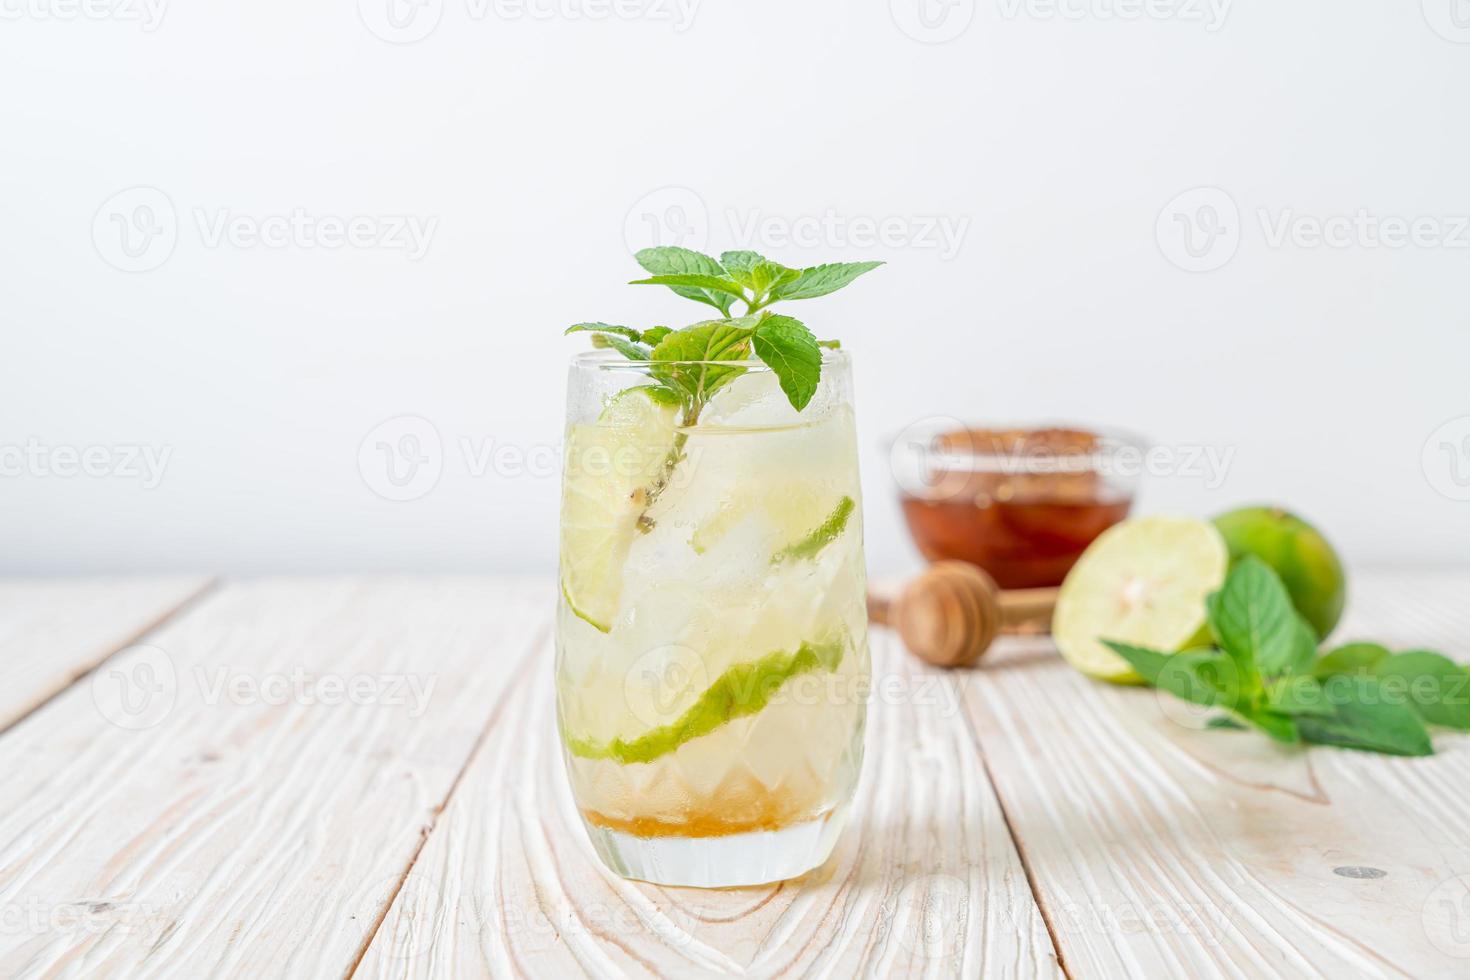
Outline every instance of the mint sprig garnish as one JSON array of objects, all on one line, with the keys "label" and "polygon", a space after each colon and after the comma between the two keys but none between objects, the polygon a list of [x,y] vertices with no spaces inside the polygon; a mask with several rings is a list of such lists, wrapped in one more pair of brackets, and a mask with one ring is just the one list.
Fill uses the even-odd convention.
[{"label": "mint sprig garnish", "polygon": [[1221,588],[1207,599],[1207,615],[1216,646],[1171,654],[1102,638],[1102,642],[1129,663],[1147,684],[1190,702],[1228,712],[1209,725],[1216,728],[1252,726],[1279,741],[1316,743],[1404,756],[1430,755],[1434,751],[1427,724],[1470,731],[1470,670],[1433,651],[1417,650],[1395,655],[1379,644],[1353,643],[1318,656],[1318,637],[1292,606],[1288,592],[1274,569],[1250,556],[1233,567]]},{"label": "mint sprig garnish", "polygon": [[[632,284],[665,286],[678,295],[718,309],[721,319],[701,321],[679,329],[657,326],[645,330],[597,321],[574,324],[565,333],[590,332],[594,346],[615,350],[631,361],[648,362],[648,371],[656,382],[678,395],[683,404],[682,424],[694,425],[713,392],[747,370],[737,363],[755,356],[769,366],[792,406],[801,412],[810,403],[820,384],[823,348],[840,348],[836,340],[821,341],[798,319],[768,309],[776,301],[814,298],[833,292],[883,263],[879,262],[829,263],[802,269],[792,269],[749,250],[724,252],[718,259],[693,250],[676,247],[656,247],[637,252],[636,260],[650,275]],[[745,305],[740,316],[731,316],[737,300]]]}]

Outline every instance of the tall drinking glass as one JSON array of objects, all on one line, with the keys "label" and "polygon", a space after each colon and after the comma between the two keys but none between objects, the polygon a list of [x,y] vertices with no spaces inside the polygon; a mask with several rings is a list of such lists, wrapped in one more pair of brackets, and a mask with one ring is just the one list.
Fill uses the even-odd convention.
[{"label": "tall drinking glass", "polygon": [[849,358],[843,351],[825,351],[820,388],[804,411],[792,408],[771,370],[759,361],[686,363],[677,370],[706,373],[709,399],[695,408],[652,380],[653,366],[597,351],[575,357],[570,372],[561,529],[561,597],[558,605],[556,679],[558,718],[572,793],[597,854],[620,875],[666,884],[717,887],[775,881],[798,875],[825,862],[840,832],[861,764],[869,663],[860,495]]}]

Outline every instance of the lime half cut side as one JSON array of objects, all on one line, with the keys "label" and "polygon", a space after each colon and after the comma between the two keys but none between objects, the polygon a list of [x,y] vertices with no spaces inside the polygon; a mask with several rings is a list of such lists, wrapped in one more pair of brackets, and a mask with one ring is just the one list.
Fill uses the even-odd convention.
[{"label": "lime half cut side", "polygon": [[1221,534],[1208,522],[1178,517],[1148,517],[1119,523],[1096,539],[1069,573],[1059,592],[1053,619],[1053,641],[1070,664],[1089,676],[1120,683],[1137,683],[1140,679],[1123,659],[1101,644],[1103,638],[1175,653],[1195,639],[1206,622],[1205,598],[1222,584],[1228,568],[1228,550]]},{"label": "lime half cut side", "polygon": [[561,516],[561,590],[572,612],[604,633],[609,631],[619,609],[625,559],[639,531],[638,523],[647,508],[652,489],[664,478],[675,448],[678,399],[665,389],[646,386],[627,389],[612,397],[594,424],[575,424],[569,430]]}]

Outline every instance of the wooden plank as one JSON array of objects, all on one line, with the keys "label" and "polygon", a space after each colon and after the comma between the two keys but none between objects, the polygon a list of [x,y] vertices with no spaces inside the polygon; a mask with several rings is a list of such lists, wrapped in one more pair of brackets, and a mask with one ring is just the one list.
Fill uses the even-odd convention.
[{"label": "wooden plank", "polygon": [[519,675],[440,823],[428,841],[357,973],[361,977],[779,976],[1057,976],[1055,956],[948,677],[919,666],[882,630],[872,637],[876,676],[864,771],[848,829],[825,867],[797,881],[757,888],[714,890],[665,888],[624,880],[605,870],[593,855],[573,809],[553,722],[549,652]]},{"label": "wooden plank", "polygon": [[[270,581],[229,586],[211,594],[151,637],[142,660],[108,661],[104,686],[76,684],[0,739],[5,806],[0,811],[0,906],[8,916],[0,937],[0,976],[346,976],[357,961],[472,750],[507,680],[549,622],[551,589],[486,580]],[[163,708],[120,718],[102,693],[114,683],[137,683],[133,696]]]},{"label": "wooden plank", "polygon": [[201,576],[122,580],[0,580],[0,663],[3,667],[4,684],[0,686],[0,733],[83,675],[107,657],[132,642],[209,586],[209,578]]},{"label": "wooden plank", "polygon": [[[1186,706],[1142,689],[1118,688],[1087,680],[1064,665],[1046,640],[1008,643],[967,685],[967,706],[1066,968],[1074,977],[1143,976],[1217,977],[1320,976],[1464,977],[1470,970],[1470,877],[1470,825],[1470,736],[1436,732],[1436,757],[1400,759],[1328,748],[1283,749],[1252,733],[1201,730],[1202,719]],[[1354,583],[1353,613],[1336,638],[1375,638],[1399,647],[1434,645],[1461,661],[1470,661],[1470,576],[1365,578]]]}]

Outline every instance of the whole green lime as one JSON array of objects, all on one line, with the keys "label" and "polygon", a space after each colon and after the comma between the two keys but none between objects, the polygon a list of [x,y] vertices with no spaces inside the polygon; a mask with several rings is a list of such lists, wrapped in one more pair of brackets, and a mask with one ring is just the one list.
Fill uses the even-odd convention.
[{"label": "whole green lime", "polygon": [[1325,640],[1341,618],[1346,599],[1345,574],[1338,555],[1322,534],[1306,521],[1281,508],[1260,506],[1236,509],[1216,517],[1214,523],[1225,539],[1232,563],[1251,554],[1272,567],[1282,579],[1298,612],[1308,621],[1321,639]]}]

